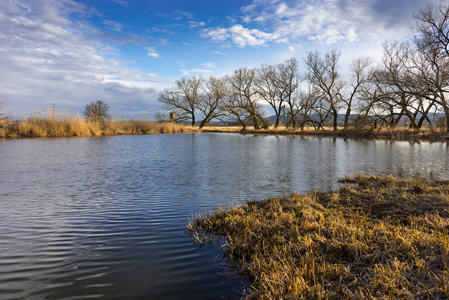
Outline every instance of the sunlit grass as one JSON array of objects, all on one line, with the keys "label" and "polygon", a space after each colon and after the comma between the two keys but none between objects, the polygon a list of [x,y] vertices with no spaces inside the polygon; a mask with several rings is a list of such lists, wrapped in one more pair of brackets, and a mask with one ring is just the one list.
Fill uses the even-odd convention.
[{"label": "sunlit grass", "polygon": [[187,230],[198,243],[218,241],[217,237],[223,237],[225,241],[223,247],[225,255],[240,264],[241,272],[253,282],[247,295],[247,299],[363,299],[417,299],[441,299],[449,297],[449,182],[428,182],[422,179],[401,180],[391,176],[381,177],[360,175],[354,178],[345,178],[343,186],[338,191],[326,193],[316,192],[303,195],[295,194],[287,197],[273,198],[258,202],[250,202],[238,207],[233,207],[197,218],[187,226]]},{"label": "sunlit grass", "polygon": [[113,119],[106,122],[87,121],[77,113],[73,113],[69,111],[53,111],[49,109],[47,110],[37,110],[21,121],[12,122],[4,119],[0,125],[0,138],[46,137],[90,136],[113,135],[138,134],[175,133],[188,132],[190,127],[171,123],[160,123],[144,119],[117,120]]}]

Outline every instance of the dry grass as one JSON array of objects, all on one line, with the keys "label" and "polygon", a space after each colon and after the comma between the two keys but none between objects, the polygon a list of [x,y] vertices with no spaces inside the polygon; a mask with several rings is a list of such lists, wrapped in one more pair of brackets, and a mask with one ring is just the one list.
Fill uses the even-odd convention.
[{"label": "dry grass", "polygon": [[198,242],[211,242],[220,236],[225,238],[224,253],[231,259],[239,263],[242,273],[252,281],[251,290],[246,292],[249,299],[449,299],[449,182],[428,182],[422,179],[399,180],[393,177],[358,176],[341,180],[346,183],[336,192],[324,193],[317,192],[280,198],[274,198],[259,202],[250,202],[244,205],[223,210],[196,219],[186,228]]},{"label": "dry grass", "polygon": [[113,120],[103,123],[91,121],[85,121],[78,113],[64,112],[54,112],[50,110],[38,110],[24,120],[15,122],[4,120],[0,124],[0,138],[46,137],[88,136],[114,135],[137,134],[174,133],[191,132],[190,127],[180,125],[171,123],[159,123],[144,119],[130,120]]}]

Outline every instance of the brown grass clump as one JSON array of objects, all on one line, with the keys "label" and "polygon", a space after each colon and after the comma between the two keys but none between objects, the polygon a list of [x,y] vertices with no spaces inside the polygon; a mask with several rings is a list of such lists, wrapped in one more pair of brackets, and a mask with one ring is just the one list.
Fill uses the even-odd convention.
[{"label": "brown grass clump", "polygon": [[252,281],[251,289],[247,294],[248,299],[394,299],[398,298],[413,299],[449,299],[449,182],[429,182],[418,178],[403,180],[390,176],[384,177],[358,175],[360,176],[340,180],[345,184],[337,191],[326,193],[316,192],[303,195],[294,194],[288,197],[274,198],[259,202],[249,202],[239,207],[234,207],[197,218],[186,228],[199,242],[210,242],[220,236],[225,238],[224,252],[227,257],[239,263],[242,273]]},{"label": "brown grass clump", "polygon": [[189,127],[171,123],[159,123],[145,119],[117,120],[113,119],[105,122],[91,121],[84,120],[78,113],[54,111],[49,110],[37,110],[32,115],[21,121],[14,121],[16,122],[2,120],[0,124],[0,138],[42,137],[57,137],[80,136],[91,136],[114,135],[137,134],[174,133],[191,132],[195,131]]}]

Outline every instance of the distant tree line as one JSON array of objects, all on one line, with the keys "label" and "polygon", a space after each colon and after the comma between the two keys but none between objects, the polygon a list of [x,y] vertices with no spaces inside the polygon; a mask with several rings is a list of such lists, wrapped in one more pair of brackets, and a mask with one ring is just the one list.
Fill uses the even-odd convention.
[{"label": "distant tree line", "polygon": [[[329,125],[336,131],[338,126],[342,126],[345,130],[351,127],[378,129],[384,127],[395,128],[401,120],[406,120],[410,127],[418,131],[425,125],[443,127],[449,132],[449,14],[449,5],[441,1],[438,5],[429,5],[414,15],[416,22],[413,36],[408,43],[385,42],[382,62],[377,66],[373,66],[372,59],[367,57],[355,59],[351,64],[349,78],[343,78],[339,63],[340,53],[334,50],[328,53],[308,52],[302,64],[293,58],[276,65],[263,65],[258,68],[240,68],[228,76],[203,78],[192,77],[177,80],[174,86],[160,93],[159,99],[168,109],[176,112],[177,121],[182,122],[188,121],[194,126],[198,120],[200,129],[212,120],[233,120],[245,128],[251,124],[256,130],[268,126],[261,104],[265,102],[273,109],[275,117],[274,128],[283,123],[289,128],[303,128],[307,126],[320,130]],[[344,118],[338,121],[342,113]]]}]

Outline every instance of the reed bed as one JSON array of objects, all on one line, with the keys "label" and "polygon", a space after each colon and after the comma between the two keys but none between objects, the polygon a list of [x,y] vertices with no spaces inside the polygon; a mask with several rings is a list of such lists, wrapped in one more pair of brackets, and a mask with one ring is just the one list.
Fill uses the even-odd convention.
[{"label": "reed bed", "polygon": [[189,127],[171,123],[160,123],[144,119],[117,120],[113,119],[105,122],[86,121],[81,115],[67,111],[63,112],[47,110],[38,110],[28,117],[21,121],[15,121],[3,120],[0,124],[0,138],[48,137],[90,136],[115,135],[138,134],[175,133],[190,132]]},{"label": "reed bed", "polygon": [[240,266],[241,273],[253,282],[245,294],[248,299],[449,299],[449,182],[437,181],[430,182],[419,178],[404,180],[390,176],[384,177],[358,175],[353,178],[342,178],[342,186],[335,192],[313,192],[302,195],[296,194],[279,198],[272,198],[258,202],[249,202],[238,207],[232,206],[193,220],[185,229],[200,243],[224,241],[223,247],[224,255]]}]

